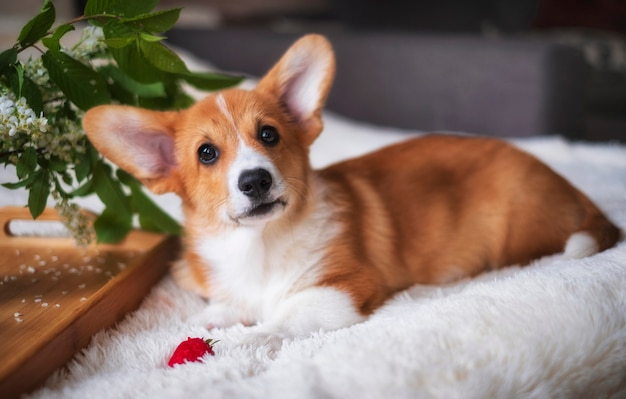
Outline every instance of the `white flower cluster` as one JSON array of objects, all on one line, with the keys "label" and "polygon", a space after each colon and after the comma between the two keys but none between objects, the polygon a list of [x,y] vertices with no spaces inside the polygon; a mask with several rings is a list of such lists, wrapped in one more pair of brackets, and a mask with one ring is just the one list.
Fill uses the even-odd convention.
[{"label": "white flower cluster", "polygon": [[[28,62],[24,64],[24,72],[25,76],[29,78],[39,87],[43,89],[41,94],[44,94],[51,89],[51,83],[49,77],[48,72],[44,66],[41,57],[33,59],[29,59]],[[58,90],[55,90],[54,95],[57,95]]]},{"label": "white flower cluster", "polygon": [[38,132],[33,132],[32,139],[33,144],[38,148],[45,148],[44,157],[48,159],[55,157],[68,164],[74,163],[74,153],[84,154],[86,150],[85,146],[86,142],[84,132],[81,124],[82,114],[77,120],[65,118],[58,118],[53,121],[54,123],[49,126],[47,134],[41,134]]},{"label": "white flower cluster", "polygon": [[[40,149],[43,156],[47,159],[55,157],[67,163],[73,163],[73,152],[85,153],[85,137],[81,126],[82,112],[78,111],[75,119],[56,116],[57,109],[50,109],[47,114],[52,115],[50,120],[42,114],[38,116],[28,105],[25,98],[16,99],[14,94],[7,88],[0,85],[0,152],[15,153],[28,146]],[[10,159],[13,164],[17,159],[15,156]]]},{"label": "white flower cluster", "polygon": [[87,246],[92,242],[95,236],[95,232],[92,224],[88,216],[82,212],[79,206],[60,196],[58,192],[52,191],[53,197],[56,201],[55,208],[60,216],[64,225],[72,234],[78,246]]},{"label": "white flower cluster", "polygon": [[64,49],[64,52],[76,59],[83,62],[90,62],[95,56],[103,54],[107,51],[107,47],[104,42],[104,35],[102,30],[100,27],[92,26],[87,26],[82,31],[81,38],[77,45],[69,49]]},{"label": "white flower cluster", "polygon": [[15,136],[18,132],[27,133],[34,131],[45,133],[48,131],[48,121],[42,114],[38,116],[28,105],[25,98],[16,99],[15,95],[11,91],[4,87],[0,86],[0,137],[7,139],[6,136],[10,137]]},{"label": "white flower cluster", "polygon": [[[76,114],[71,117],[65,112],[60,112],[64,106],[64,95],[50,79],[49,75],[40,57],[30,59],[22,64],[24,69],[24,76],[32,80],[41,92],[44,105],[44,114],[38,115],[29,107],[25,98],[17,99],[13,92],[7,87],[0,85],[0,152],[9,153],[18,152],[26,146],[36,147],[44,157],[48,159],[55,157],[67,163],[72,163],[73,153],[85,153],[85,139],[81,124],[83,113],[75,108],[71,110]],[[102,29],[97,27],[87,27],[83,29],[81,38],[77,45],[70,49],[62,49],[68,54],[86,62],[92,60],[96,54],[102,53],[106,49]],[[18,159],[11,156],[10,161],[14,164]]]},{"label": "white flower cluster", "polygon": [[[41,58],[37,57],[23,62],[24,76],[31,80],[41,91],[44,112],[39,115],[28,105],[26,98],[18,98],[9,87],[0,84],[0,155],[6,156],[5,162],[17,164],[24,149],[29,147],[37,149],[38,156],[49,160],[53,159],[65,163],[69,173],[77,161],[77,154],[85,154],[87,141],[81,125],[83,112],[72,105],[69,110],[63,93],[50,78]],[[66,226],[72,233],[78,244],[85,245],[91,242],[94,236],[93,226],[89,219],[67,196],[62,194],[51,179],[51,191],[56,204],[56,208]],[[87,64],[105,53],[106,48],[101,28],[87,27],[83,32],[78,44],[70,49],[63,49],[67,54]],[[65,176],[71,176],[68,172]],[[65,179],[59,179],[68,183]]]}]

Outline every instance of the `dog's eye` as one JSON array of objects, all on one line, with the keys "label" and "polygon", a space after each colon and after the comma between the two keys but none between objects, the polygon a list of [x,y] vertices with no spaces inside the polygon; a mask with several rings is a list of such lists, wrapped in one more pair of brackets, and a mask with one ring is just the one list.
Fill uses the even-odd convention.
[{"label": "dog's eye", "polygon": [[262,126],[259,131],[258,138],[263,143],[268,146],[272,146],[276,145],[279,141],[279,135],[275,127],[269,126]]},{"label": "dog's eye", "polygon": [[205,143],[201,145],[198,149],[198,157],[201,163],[206,164],[213,164],[217,159],[219,155],[218,151],[214,145]]}]

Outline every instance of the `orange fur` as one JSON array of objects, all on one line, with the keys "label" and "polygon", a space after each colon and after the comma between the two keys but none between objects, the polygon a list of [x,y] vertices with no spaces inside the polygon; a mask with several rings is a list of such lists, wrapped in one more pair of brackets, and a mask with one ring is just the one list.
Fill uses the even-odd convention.
[{"label": "orange fur", "polygon": [[[163,113],[118,106],[97,107],[86,114],[84,126],[94,145],[108,158],[140,179],[155,192],[174,191],[182,198],[185,212],[185,262],[175,269],[179,281],[188,288],[207,296],[221,295],[229,289],[211,280],[212,262],[198,250],[205,237],[225,235],[241,227],[220,213],[229,196],[227,177],[241,143],[270,160],[287,182],[285,213],[266,223],[264,240],[288,236],[294,227],[308,221],[321,203],[333,210],[330,215],[340,228],[339,234],[332,237],[320,262],[320,273],[313,285],[335,288],[350,295],[356,309],[364,315],[372,312],[394,293],[416,283],[437,284],[511,264],[526,264],[539,257],[562,251],[569,236],[585,230],[597,241],[599,251],[613,246],[619,238],[619,231],[587,197],[537,159],[499,140],[441,135],[426,136],[392,146],[362,157],[342,162],[319,171],[310,170],[308,148],[322,130],[321,111],[334,76],[334,60],[328,41],[318,36],[308,36],[297,43],[266,76],[254,91],[228,90],[221,93],[226,109],[221,109],[217,96],[211,96],[184,111]],[[315,72],[324,76],[311,103],[304,102],[300,108],[289,108],[291,85],[313,57],[327,57]],[[204,143],[213,143],[220,151],[220,161],[209,167],[198,162],[196,151]],[[276,126],[281,135],[281,143],[274,147],[263,146],[256,137],[260,125]],[[111,139],[112,135],[127,135],[122,139]],[[124,131],[130,125],[134,130],[131,135]],[[174,161],[167,153],[172,148]],[[156,145],[146,146],[153,138]]]},{"label": "orange fur", "polygon": [[567,240],[574,232],[587,231],[598,241],[600,251],[613,246],[619,240],[619,231],[588,198],[534,157],[496,139],[433,135],[401,143],[362,157],[337,164],[319,172],[333,186],[335,200],[343,210],[342,218],[345,228],[342,242],[334,244],[329,254],[331,266],[326,281],[337,282],[340,275],[346,278],[341,284],[352,286],[355,276],[360,275],[359,281],[376,282],[366,284],[354,297],[362,298],[360,304],[364,311],[371,308],[370,301],[378,305],[392,293],[416,283],[435,284],[475,275],[486,270],[517,264],[524,265],[537,258],[562,251]]}]

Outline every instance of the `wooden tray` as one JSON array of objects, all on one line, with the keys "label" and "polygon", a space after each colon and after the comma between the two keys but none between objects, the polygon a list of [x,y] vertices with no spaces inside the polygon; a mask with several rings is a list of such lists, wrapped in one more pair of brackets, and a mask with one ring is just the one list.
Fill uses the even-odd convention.
[{"label": "wooden tray", "polygon": [[[91,335],[123,318],[126,313],[137,308],[150,289],[166,272],[169,264],[179,253],[178,238],[133,230],[122,243],[114,245],[95,245],[85,248],[77,248],[72,238],[13,236],[8,225],[14,221],[32,219],[25,208],[0,208],[0,398],[16,397],[37,387],[56,369],[67,363],[77,351],[87,345]],[[59,220],[55,210],[47,210],[37,220]]]}]

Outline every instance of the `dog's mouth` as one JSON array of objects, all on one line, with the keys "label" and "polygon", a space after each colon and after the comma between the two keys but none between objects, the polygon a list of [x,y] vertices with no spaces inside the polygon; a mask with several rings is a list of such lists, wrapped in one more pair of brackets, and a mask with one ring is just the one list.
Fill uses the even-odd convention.
[{"label": "dog's mouth", "polygon": [[271,212],[278,206],[285,206],[286,204],[281,198],[271,202],[263,203],[256,205],[247,211],[246,214],[247,217],[253,217],[262,216],[267,214]]},{"label": "dog's mouth", "polygon": [[273,201],[272,201],[255,204],[248,209],[240,215],[232,219],[238,223],[244,220],[257,219],[272,214],[276,209],[280,207],[284,208],[287,204],[286,201],[281,198],[279,198]]}]

